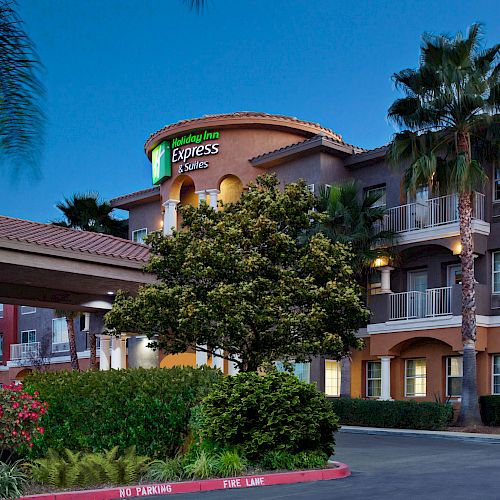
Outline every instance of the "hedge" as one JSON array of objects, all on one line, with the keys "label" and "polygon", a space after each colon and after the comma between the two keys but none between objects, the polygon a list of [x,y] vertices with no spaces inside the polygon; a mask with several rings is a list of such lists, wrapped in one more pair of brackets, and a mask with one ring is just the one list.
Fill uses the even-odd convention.
[{"label": "hedge", "polygon": [[210,391],[213,385],[219,382],[222,376],[219,371],[206,367],[199,368],[176,367],[169,369],[163,368],[73,372],[58,372],[34,373],[25,379],[25,389],[32,393],[38,390],[41,399],[48,402],[49,406],[43,422],[45,429],[43,438],[36,441],[32,451],[34,457],[44,457],[49,447],[56,450],[70,449],[85,452],[98,452],[118,446],[123,450],[133,445],[137,447],[138,454],[153,457],[173,456],[182,445],[187,434],[191,408],[197,405]]},{"label": "hedge", "polygon": [[490,426],[500,426],[500,395],[489,395],[487,396],[481,396],[480,399],[481,414],[482,418],[484,424]]},{"label": "hedge", "polygon": [[453,406],[440,403],[430,402],[400,401],[386,401],[343,398],[331,400],[334,413],[340,418],[340,424],[376,427],[441,430],[446,428],[451,422],[453,415]]}]

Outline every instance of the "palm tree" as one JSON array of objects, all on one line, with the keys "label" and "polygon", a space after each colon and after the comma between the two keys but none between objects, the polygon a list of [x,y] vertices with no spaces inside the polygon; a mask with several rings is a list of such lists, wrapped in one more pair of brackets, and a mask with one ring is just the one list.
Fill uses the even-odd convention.
[{"label": "palm tree", "polygon": [[427,185],[442,194],[457,193],[461,244],[462,292],[462,307],[463,375],[461,407],[458,425],[473,425],[481,423],[478,403],[476,361],[476,311],[473,263],[473,247],[471,225],[474,192],[482,188],[487,178],[480,161],[499,157],[498,133],[500,101],[500,85],[499,44],[484,50],[481,45],[482,27],[473,23],[466,36],[459,33],[455,36],[423,34],[419,69],[406,69],[393,75],[395,85],[406,95],[393,103],[387,115],[401,130],[395,135],[388,149],[388,158],[393,163],[404,167],[404,186],[413,193],[419,185]]},{"label": "palm tree", "polygon": [[73,311],[59,310],[55,310],[54,315],[59,318],[65,318],[67,325],[69,346],[70,356],[70,361],[72,370],[79,371],[79,363],[77,353],[76,340],[74,324],[75,319],[80,316],[80,313]]},{"label": "palm tree", "polygon": [[389,246],[394,243],[395,236],[393,232],[384,230],[383,223],[386,211],[385,205],[380,204],[381,194],[369,193],[365,196],[362,195],[355,181],[348,181],[342,184],[329,187],[321,187],[317,202],[317,209],[320,213],[319,217],[320,221],[319,230],[335,241],[349,243],[352,247],[355,261],[353,267],[356,271],[359,282],[364,283],[367,273],[376,259],[391,257]]},{"label": "palm tree", "polygon": [[103,233],[126,238],[128,234],[128,225],[127,221],[114,218],[112,214],[114,208],[108,203],[100,200],[98,193],[89,193],[85,194],[75,194],[70,198],[65,198],[64,202],[60,202],[55,206],[64,214],[64,219],[59,221],[54,221],[53,224],[85,231]]},{"label": "palm tree", "polygon": [[41,65],[32,42],[24,31],[22,22],[14,8],[15,4],[13,0],[0,0],[0,160],[7,160],[16,173],[20,170],[36,169],[44,126],[44,115],[40,105],[44,95],[44,88],[38,76]]}]

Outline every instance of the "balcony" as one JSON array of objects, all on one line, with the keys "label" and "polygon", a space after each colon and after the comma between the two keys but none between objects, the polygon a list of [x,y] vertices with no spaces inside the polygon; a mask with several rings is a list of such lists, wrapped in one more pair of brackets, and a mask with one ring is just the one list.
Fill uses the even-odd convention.
[{"label": "balcony", "polygon": [[441,287],[439,288],[427,289],[425,292],[411,291],[389,294],[390,300],[390,307],[389,320],[405,320],[421,318],[429,318],[448,315],[452,314],[451,305],[452,287]]},{"label": "balcony", "polygon": [[[398,235],[398,243],[405,244],[458,235],[459,231],[458,200],[457,193],[430,199],[425,201],[406,204],[388,209],[383,225],[385,230],[392,231]],[[472,231],[482,234],[489,235],[490,229],[489,224],[485,222],[485,195],[475,192],[473,202],[473,210]]]},{"label": "balcony", "polygon": [[24,361],[35,360],[39,358],[40,354],[40,342],[30,342],[32,343],[11,344],[10,349],[10,361]]}]

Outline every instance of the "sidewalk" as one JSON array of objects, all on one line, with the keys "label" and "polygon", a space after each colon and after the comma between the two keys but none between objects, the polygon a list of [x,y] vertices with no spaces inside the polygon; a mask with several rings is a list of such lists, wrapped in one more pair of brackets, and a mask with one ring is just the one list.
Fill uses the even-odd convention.
[{"label": "sidewalk", "polygon": [[378,428],[374,427],[347,426],[343,425],[339,432],[376,435],[386,435],[410,437],[421,437],[460,440],[465,440],[479,442],[484,442],[496,444],[500,444],[500,435],[485,434],[479,433],[436,431],[409,429]]}]

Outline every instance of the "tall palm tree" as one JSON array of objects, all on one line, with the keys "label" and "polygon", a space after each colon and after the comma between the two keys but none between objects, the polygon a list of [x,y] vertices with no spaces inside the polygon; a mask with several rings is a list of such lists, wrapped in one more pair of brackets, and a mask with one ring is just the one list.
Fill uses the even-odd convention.
[{"label": "tall palm tree", "polygon": [[31,40],[24,31],[22,22],[15,10],[15,2],[11,0],[0,0],[0,160],[7,161],[12,168],[14,173],[18,173],[21,168],[25,171],[31,169],[36,172],[45,119],[41,106],[44,95],[44,89],[39,77],[41,65]]},{"label": "tall palm tree", "polygon": [[347,181],[347,182],[329,187],[321,187],[317,202],[317,209],[320,213],[319,230],[334,240],[339,242],[348,243],[352,246],[355,260],[353,267],[356,271],[358,280],[364,284],[367,272],[377,258],[392,257],[389,248],[395,239],[395,234],[382,228],[386,211],[385,206],[380,204],[381,194],[369,193],[363,197],[355,181]]},{"label": "tall palm tree", "polygon": [[80,313],[73,311],[59,310],[54,311],[54,315],[59,318],[65,318],[67,325],[69,346],[70,356],[70,361],[72,370],[79,371],[79,363],[77,354],[76,339],[74,324],[75,319],[80,316]]},{"label": "tall palm tree", "polygon": [[112,214],[114,209],[109,203],[100,200],[98,193],[88,193],[86,194],[75,194],[69,198],[65,198],[63,202],[59,202],[56,206],[64,215],[64,219],[59,221],[54,221],[53,224],[57,225],[86,231],[103,233],[126,238],[128,233],[128,225],[127,221],[114,218]]},{"label": "tall palm tree", "polygon": [[476,311],[473,263],[473,246],[471,226],[474,191],[482,189],[487,177],[480,162],[499,157],[498,130],[499,126],[500,86],[499,44],[484,50],[481,44],[482,27],[473,23],[465,36],[459,33],[455,36],[424,34],[422,38],[420,64],[417,69],[404,69],[393,76],[396,87],[404,92],[404,96],[393,103],[387,115],[400,129],[393,139],[388,149],[388,157],[391,162],[404,166],[404,186],[412,192],[420,185],[428,185],[442,194],[457,193],[461,244],[462,298],[463,381],[459,425],[473,425],[481,423],[478,402],[476,364]]}]

